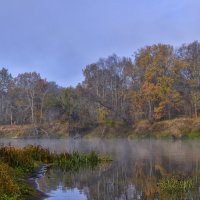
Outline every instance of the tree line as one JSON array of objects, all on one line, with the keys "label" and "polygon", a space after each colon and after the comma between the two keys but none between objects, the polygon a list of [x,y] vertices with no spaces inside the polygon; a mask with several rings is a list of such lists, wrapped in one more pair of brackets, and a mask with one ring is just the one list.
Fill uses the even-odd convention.
[{"label": "tree line", "polygon": [[132,124],[140,120],[147,119],[151,121],[158,120],[169,119],[182,116],[191,117],[197,117],[200,110],[200,44],[197,40],[189,44],[184,44],[177,48],[170,45],[158,44],[144,47],[135,52],[133,58],[127,57],[120,57],[114,54],[106,58],[101,58],[96,62],[88,65],[83,69],[84,81],[75,87],[60,87],[54,82],[50,82],[40,76],[40,74],[35,72],[26,72],[13,77],[5,67],[0,70],[0,124],[39,124],[58,120],[65,122],[70,122],[85,127],[101,123],[110,123],[119,122]]}]

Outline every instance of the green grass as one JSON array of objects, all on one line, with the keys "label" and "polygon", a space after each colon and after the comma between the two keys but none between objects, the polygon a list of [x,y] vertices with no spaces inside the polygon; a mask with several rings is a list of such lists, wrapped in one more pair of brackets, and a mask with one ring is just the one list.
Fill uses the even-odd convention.
[{"label": "green grass", "polygon": [[200,132],[198,131],[192,131],[192,132],[186,135],[187,140],[188,139],[191,139],[200,138]]},{"label": "green grass", "polygon": [[18,200],[18,196],[12,196],[5,194],[4,194],[0,196],[0,200]]},{"label": "green grass", "polygon": [[81,167],[93,167],[97,165],[100,160],[100,159],[97,154],[93,151],[88,154],[84,154],[76,152],[71,153],[73,154],[66,153],[60,154],[56,156],[55,155],[54,165],[57,166],[58,166],[66,170],[77,170]]},{"label": "green grass", "polygon": [[194,189],[195,185],[192,179],[186,179],[181,180],[174,177],[166,179],[162,179],[158,184],[158,186],[161,191],[162,192],[170,194],[183,193],[185,193],[193,189]]},{"label": "green grass", "polygon": [[185,200],[186,198],[186,194],[189,192],[194,192],[197,187],[197,186],[194,181],[190,178],[185,179],[175,178],[177,177],[172,177],[170,178],[164,178],[159,181],[158,186],[158,191],[159,199],[162,200],[170,199],[171,200]]},{"label": "green grass", "polygon": [[104,124],[111,127],[117,127],[125,125],[124,124],[124,122],[122,120],[118,119],[108,119],[104,121]]}]

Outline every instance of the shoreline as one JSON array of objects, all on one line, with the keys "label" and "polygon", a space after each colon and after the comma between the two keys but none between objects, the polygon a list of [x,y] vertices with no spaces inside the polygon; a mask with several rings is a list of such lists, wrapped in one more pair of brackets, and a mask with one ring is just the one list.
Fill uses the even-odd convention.
[{"label": "shoreline", "polygon": [[33,145],[29,145],[24,147],[4,146],[0,146],[0,158],[1,156],[0,165],[0,178],[1,183],[6,182],[6,185],[0,183],[0,192],[4,199],[21,199],[21,198],[34,200],[43,199],[49,196],[41,191],[37,184],[37,179],[41,178],[50,167],[56,167],[61,168],[67,170],[77,170],[82,167],[88,167],[97,166],[101,162],[110,161],[109,158],[100,157],[96,152],[92,151],[84,154],[76,152],[70,153],[59,153],[51,152],[47,149],[40,146]]},{"label": "shoreline", "polygon": [[43,200],[48,197],[50,197],[47,194],[39,189],[37,183],[36,184],[37,179],[43,176],[44,176],[44,175],[48,169],[48,168],[52,166],[51,164],[41,164],[40,166],[35,169],[33,173],[32,173],[27,177],[27,181],[30,186],[33,187],[36,191],[35,195],[29,197],[30,200]]},{"label": "shoreline", "polygon": [[[69,134],[69,131],[66,124],[53,123],[53,121],[51,125],[39,125],[35,128],[32,127],[32,125],[0,125],[0,138],[21,139],[27,139],[36,138],[41,139],[50,138],[54,139],[71,138],[76,139],[83,138],[87,139],[94,138],[103,138],[107,139],[114,138],[120,138],[137,139],[148,138],[161,139],[165,138],[180,139],[191,139],[200,138],[200,118],[186,118],[182,117],[169,120],[156,121],[152,122],[147,120],[141,120],[134,124],[128,124],[130,125],[113,123],[110,124],[102,123],[92,128],[74,128],[73,132]],[[36,134],[35,129],[38,129]]]}]

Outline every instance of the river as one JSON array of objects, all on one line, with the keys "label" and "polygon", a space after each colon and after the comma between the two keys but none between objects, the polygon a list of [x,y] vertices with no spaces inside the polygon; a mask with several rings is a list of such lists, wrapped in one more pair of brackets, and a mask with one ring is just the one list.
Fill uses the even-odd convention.
[{"label": "river", "polygon": [[113,161],[108,163],[103,163],[93,169],[81,169],[78,171],[64,171],[60,169],[49,169],[44,176],[36,180],[39,191],[40,190],[48,195],[47,200],[130,200],[151,199],[155,200],[160,199],[170,199],[171,197],[160,196],[159,185],[161,181],[174,176],[176,180],[193,180],[194,187],[183,192],[179,192],[173,199],[200,199],[200,141],[196,140],[187,141],[157,140],[140,140],[110,139],[109,140],[99,139],[86,140],[80,139],[77,140],[71,139],[0,139],[0,143],[3,144],[23,147],[29,144],[36,144],[48,148],[52,151],[61,152],[71,152],[75,151],[84,152],[88,152],[94,150],[100,154],[108,154],[112,156]]}]

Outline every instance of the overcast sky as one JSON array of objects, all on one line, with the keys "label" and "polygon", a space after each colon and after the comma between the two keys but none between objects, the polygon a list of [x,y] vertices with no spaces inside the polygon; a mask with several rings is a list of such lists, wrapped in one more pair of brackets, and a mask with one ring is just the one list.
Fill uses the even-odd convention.
[{"label": "overcast sky", "polygon": [[101,57],[106,57],[114,53],[120,56],[131,56],[138,48],[157,43],[166,43],[176,46],[196,40],[200,40],[200,0],[0,0],[0,67],[6,67],[15,76],[19,73],[35,71],[39,73],[45,78],[50,81],[56,81],[59,85],[66,86],[75,85],[83,80],[82,70],[86,65],[96,61]]}]

